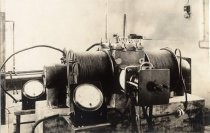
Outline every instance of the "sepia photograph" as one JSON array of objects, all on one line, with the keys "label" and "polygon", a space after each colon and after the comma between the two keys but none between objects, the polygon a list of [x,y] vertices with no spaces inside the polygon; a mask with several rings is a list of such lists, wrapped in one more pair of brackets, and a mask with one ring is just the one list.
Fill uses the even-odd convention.
[{"label": "sepia photograph", "polygon": [[87,1],[83,0],[0,0],[0,104],[0,121],[1,125],[0,133],[174,133],[210,133],[210,67],[209,24],[209,0],[91,0]]}]

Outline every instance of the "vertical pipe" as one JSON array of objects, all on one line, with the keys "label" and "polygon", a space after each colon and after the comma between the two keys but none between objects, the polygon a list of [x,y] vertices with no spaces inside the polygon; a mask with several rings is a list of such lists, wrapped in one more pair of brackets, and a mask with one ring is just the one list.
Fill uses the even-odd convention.
[{"label": "vertical pipe", "polygon": [[124,14],[123,25],[123,38],[125,38],[126,30],[126,14]]},{"label": "vertical pipe", "polygon": [[[12,39],[13,43],[12,41],[13,45],[13,55],[15,52],[15,24],[16,23],[12,22],[12,29],[13,27],[12,31],[12,35],[13,33],[12,37],[13,41]],[[13,72],[15,72],[15,56],[13,56]]]},{"label": "vertical pipe", "polygon": [[5,13],[4,12],[0,12],[0,65],[2,65],[5,59]]},{"label": "vertical pipe", "polygon": [[14,125],[14,129],[13,133],[20,133],[20,115],[16,115],[16,125]]},{"label": "vertical pipe", "polygon": [[202,1],[203,15],[203,32],[202,30],[203,37],[201,41],[200,39],[198,43],[199,47],[199,48],[204,49],[209,49],[209,53],[210,52],[209,39],[209,0],[204,0]]},{"label": "vertical pipe", "polygon": [[[2,65],[5,59],[5,22],[4,24],[5,18],[5,14],[4,12],[0,12],[0,66]],[[5,116],[5,104],[6,106],[5,99],[5,93],[1,90],[0,89],[1,93],[1,124],[5,124],[6,119]]]},{"label": "vertical pipe", "polygon": [[209,5],[209,0],[203,0],[203,40],[205,41],[209,41],[208,35],[209,25],[209,21],[208,23],[209,19],[208,17],[209,15],[209,9],[208,11],[209,7],[208,9]]},{"label": "vertical pipe", "polygon": [[107,43],[108,41],[108,0],[106,0],[106,4],[105,9],[106,7],[105,20],[105,39]]}]

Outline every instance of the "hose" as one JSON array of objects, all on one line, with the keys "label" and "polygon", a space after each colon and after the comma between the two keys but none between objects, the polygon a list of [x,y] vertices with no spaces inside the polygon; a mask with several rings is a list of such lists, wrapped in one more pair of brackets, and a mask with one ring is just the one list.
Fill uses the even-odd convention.
[{"label": "hose", "polygon": [[[0,68],[0,73],[2,71],[6,63],[15,55],[22,52],[32,49],[40,47],[44,47],[49,48],[56,50],[60,52],[65,56],[65,54],[63,50],[56,48],[52,46],[44,45],[38,45],[34,46],[20,50],[14,53],[7,58],[4,62]],[[4,89],[3,88],[1,85],[1,89],[9,96],[16,102],[18,102],[18,100],[17,100],[10,94]]]},{"label": "hose", "polygon": [[55,115],[50,116],[42,118],[43,119],[40,119],[36,122],[35,123],[32,128],[32,133],[35,133],[35,130],[38,125],[42,122],[46,120],[52,119],[60,116],[59,114],[55,114]]},{"label": "hose", "polygon": [[179,49],[175,49],[175,56],[177,52],[178,51],[180,59],[179,61],[180,61],[179,67],[180,71],[179,75],[180,77],[181,82],[183,86],[183,88],[185,95],[185,103],[184,104],[185,110],[187,110],[188,100],[186,89],[186,87],[183,76],[182,71],[182,59],[181,50]]},{"label": "hose", "polygon": [[101,43],[97,43],[92,45],[87,49],[85,50],[88,51],[94,47],[97,46],[101,45]]},{"label": "hose", "polygon": [[38,45],[34,46],[20,50],[14,53],[7,58],[0,68],[0,72],[1,70],[2,72],[3,68],[8,61],[15,55],[22,52],[32,49],[40,47],[44,47],[49,48],[56,50],[60,52],[64,55],[65,55],[64,51],[60,49],[56,48],[52,46],[46,45]]},{"label": "hose", "polygon": [[3,88],[1,85],[1,89],[10,97],[15,101],[15,103],[19,102],[21,100],[18,100],[9,93],[4,89]]}]

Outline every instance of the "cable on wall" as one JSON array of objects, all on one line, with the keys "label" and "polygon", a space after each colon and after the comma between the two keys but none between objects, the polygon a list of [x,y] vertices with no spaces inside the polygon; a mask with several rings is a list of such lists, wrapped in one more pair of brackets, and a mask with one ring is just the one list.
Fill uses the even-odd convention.
[{"label": "cable on wall", "polygon": [[44,47],[56,50],[60,52],[65,56],[65,52],[62,50],[58,48],[52,46],[46,45],[36,45],[34,46],[20,50],[14,53],[7,58],[0,68],[0,71],[2,71],[6,63],[15,55],[22,52],[27,51],[31,49],[37,48],[40,47]]}]

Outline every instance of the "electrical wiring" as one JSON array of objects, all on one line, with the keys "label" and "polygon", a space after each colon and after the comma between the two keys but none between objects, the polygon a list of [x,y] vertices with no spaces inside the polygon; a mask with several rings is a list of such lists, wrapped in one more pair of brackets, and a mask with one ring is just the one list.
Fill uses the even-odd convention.
[{"label": "electrical wiring", "polygon": [[59,114],[55,114],[55,115],[50,116],[42,118],[43,119],[40,119],[37,121],[36,122],[33,126],[32,128],[32,132],[30,133],[35,133],[35,130],[38,125],[42,122],[50,119],[56,118],[60,116]]},{"label": "electrical wiring", "polygon": [[1,89],[10,97],[15,101],[15,103],[19,102],[21,100],[18,100],[9,93],[8,94],[7,90],[5,90],[1,85]]},{"label": "electrical wiring", "polygon": [[44,47],[49,48],[56,50],[60,52],[65,56],[65,52],[63,50],[56,48],[52,46],[46,45],[36,45],[34,46],[20,50],[14,53],[7,58],[0,68],[0,71],[2,71],[6,63],[15,55],[22,52],[32,49],[40,47]]},{"label": "electrical wiring", "polygon": [[[7,58],[4,62],[0,68],[0,73],[2,71],[6,63],[15,55],[22,52],[32,49],[40,47],[44,47],[53,49],[58,51],[62,53],[64,57],[65,55],[65,54],[63,50],[56,48],[52,46],[46,45],[38,45],[34,46],[20,50],[14,53]],[[1,89],[9,96],[13,99],[16,103],[20,101],[16,99],[12,96],[12,95],[7,92],[7,90],[5,90],[1,85]]]},{"label": "electrical wiring", "polygon": [[182,83],[185,95],[185,103],[184,104],[185,110],[187,110],[188,100],[186,89],[186,87],[183,76],[182,71],[182,59],[181,50],[179,49],[175,49],[175,55],[176,55],[178,51],[179,55],[180,61],[179,59],[180,63],[179,62],[180,73],[179,74],[181,82]]},{"label": "electrical wiring", "polygon": [[12,73],[12,71],[10,71],[9,74],[11,80],[10,81],[14,89],[13,92],[14,95],[15,93],[15,91],[17,95],[18,93],[16,86],[13,82]]},{"label": "electrical wiring", "polygon": [[[177,64],[179,72],[179,78],[181,81],[182,86],[185,94],[185,103],[184,104],[185,110],[187,110],[188,100],[186,89],[186,87],[183,76],[182,71],[182,59],[181,50],[179,49],[175,49],[175,50],[174,54],[170,49],[166,47],[167,48],[163,48],[160,50],[166,50],[170,52],[174,57],[175,59],[176,57],[177,63]],[[178,64],[178,60],[176,55],[178,51],[179,53],[179,66]]]},{"label": "electrical wiring", "polygon": [[[148,129],[151,133],[152,132],[154,128],[153,125],[153,121],[152,120],[153,116],[152,111],[153,113],[152,109],[153,111],[153,106],[152,105],[150,106],[142,106],[143,116],[146,120],[148,124]],[[148,111],[149,108],[149,113]]]},{"label": "electrical wiring", "polygon": [[97,46],[101,45],[101,43],[97,43],[92,45],[87,49],[85,50],[88,51],[94,47]]}]

